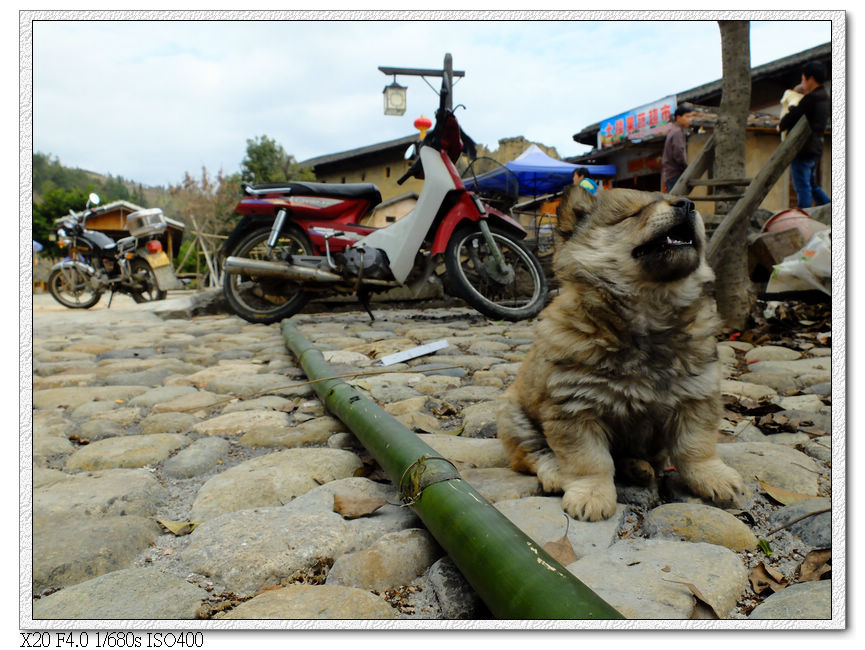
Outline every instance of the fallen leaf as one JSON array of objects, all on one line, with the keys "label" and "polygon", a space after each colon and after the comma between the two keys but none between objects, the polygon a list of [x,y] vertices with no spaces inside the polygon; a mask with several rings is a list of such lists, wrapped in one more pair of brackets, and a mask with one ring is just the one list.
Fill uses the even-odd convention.
[{"label": "fallen leaf", "polygon": [[560,539],[548,542],[542,548],[565,567],[579,559],[575,553],[573,547],[565,533]]},{"label": "fallen leaf", "polygon": [[746,414],[752,416],[760,416],[778,412],[784,409],[779,405],[771,402],[760,402],[758,405],[744,409]]},{"label": "fallen leaf", "polygon": [[459,414],[459,410],[452,405],[446,402],[441,402],[441,404],[431,409],[433,414],[439,417],[447,417],[454,416]]},{"label": "fallen leaf", "polygon": [[353,519],[372,514],[381,507],[388,503],[386,499],[371,497],[356,497],[334,494],[334,503],[333,510],[346,519]]},{"label": "fallen leaf", "polygon": [[722,617],[710,602],[704,597],[700,591],[694,584],[686,582],[674,580],[664,579],[665,581],[673,583],[681,584],[687,587],[697,601],[698,606],[701,604],[709,609],[715,616],[718,620]]},{"label": "fallen leaf", "polygon": [[807,495],[793,492],[772,486],[760,480],[759,483],[764,492],[770,497],[782,505],[788,505],[796,501],[804,499],[810,499],[814,497],[814,495]]},{"label": "fallen leaf", "polygon": [[191,533],[201,522],[177,521],[172,521],[157,519],[156,521],[170,532],[176,536],[183,536]]},{"label": "fallen leaf", "polygon": [[799,568],[799,582],[819,580],[826,573],[831,571],[831,549],[815,549],[808,553]]},{"label": "fallen leaf", "polygon": [[771,589],[774,593],[783,589],[788,585],[783,574],[761,562],[752,568],[750,573],[749,578],[753,591],[757,594],[763,593],[766,589]]}]

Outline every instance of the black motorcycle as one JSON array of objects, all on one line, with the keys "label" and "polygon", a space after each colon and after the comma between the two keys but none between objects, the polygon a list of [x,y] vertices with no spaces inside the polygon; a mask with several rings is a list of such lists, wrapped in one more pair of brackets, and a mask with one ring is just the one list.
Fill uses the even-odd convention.
[{"label": "black motorcycle", "polygon": [[87,218],[95,212],[90,207],[100,204],[100,196],[91,193],[83,214],[71,214],[58,221],[56,231],[58,246],[68,251],[68,257],[53,267],[48,279],[49,292],[60,304],[72,309],[87,309],[97,304],[105,291],[110,291],[109,308],[115,292],[126,293],[137,303],[165,299],[168,290],[182,287],[172,268],[170,260],[157,237],[168,228],[162,210],[157,208],[136,211],[127,216],[126,223],[130,236],[115,241],[102,232],[85,229]]}]

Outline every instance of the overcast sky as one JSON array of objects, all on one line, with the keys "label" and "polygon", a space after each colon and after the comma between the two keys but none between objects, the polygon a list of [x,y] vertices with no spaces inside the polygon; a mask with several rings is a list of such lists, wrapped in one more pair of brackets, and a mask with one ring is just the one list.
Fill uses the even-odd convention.
[{"label": "overcast sky", "polygon": [[[382,89],[393,80],[379,72],[378,66],[441,68],[445,51],[453,55],[454,68],[467,73],[455,86],[455,101],[467,107],[459,116],[464,129],[477,141],[495,149],[498,139],[520,135],[556,148],[562,158],[586,151],[571,136],[589,125],[626,110],[721,78],[720,35],[715,20],[604,22],[580,21],[465,21],[461,22],[305,21],[62,21],[38,21],[33,24],[33,150],[57,157],[64,164],[157,186],[180,183],[185,171],[199,177],[203,166],[211,173],[239,171],[249,138],[267,134],[300,161],[415,133],[412,123],[421,113],[431,118],[438,98],[421,77],[397,77],[408,89],[408,111],[402,117],[384,116]],[[751,56],[754,67],[832,40],[830,21],[751,22]]]}]

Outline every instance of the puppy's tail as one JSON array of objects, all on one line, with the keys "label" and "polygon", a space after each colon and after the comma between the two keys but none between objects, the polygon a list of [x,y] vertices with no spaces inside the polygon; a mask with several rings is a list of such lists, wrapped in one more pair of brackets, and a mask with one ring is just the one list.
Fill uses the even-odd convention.
[{"label": "puppy's tail", "polygon": [[509,392],[504,395],[506,400],[497,415],[498,437],[501,439],[510,460],[511,468],[517,471],[525,471],[537,474],[540,461],[553,453],[550,449],[542,433]]}]

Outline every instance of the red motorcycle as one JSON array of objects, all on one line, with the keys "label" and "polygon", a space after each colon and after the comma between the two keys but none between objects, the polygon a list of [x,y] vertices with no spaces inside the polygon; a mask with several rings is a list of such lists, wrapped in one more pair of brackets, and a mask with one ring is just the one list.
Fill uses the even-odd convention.
[{"label": "red motorcycle", "polygon": [[434,128],[420,144],[419,155],[398,184],[413,176],[425,180],[415,208],[399,220],[381,229],[361,225],[361,220],[382,200],[379,189],[371,183],[343,184],[292,182],[244,185],[244,196],[235,208],[242,218],[220,250],[224,270],[223,287],[227,301],[236,314],[253,323],[275,323],[298,312],[311,298],[329,293],[356,294],[372,318],[368,300],[373,293],[407,285],[416,292],[439,273],[445,290],[491,318],[516,321],[536,316],[547,302],[547,283],[541,265],[522,241],[527,233],[517,221],[489,206],[465,188],[455,165],[465,146],[473,149],[473,143],[462,131],[447,99],[451,91],[444,79]]}]

